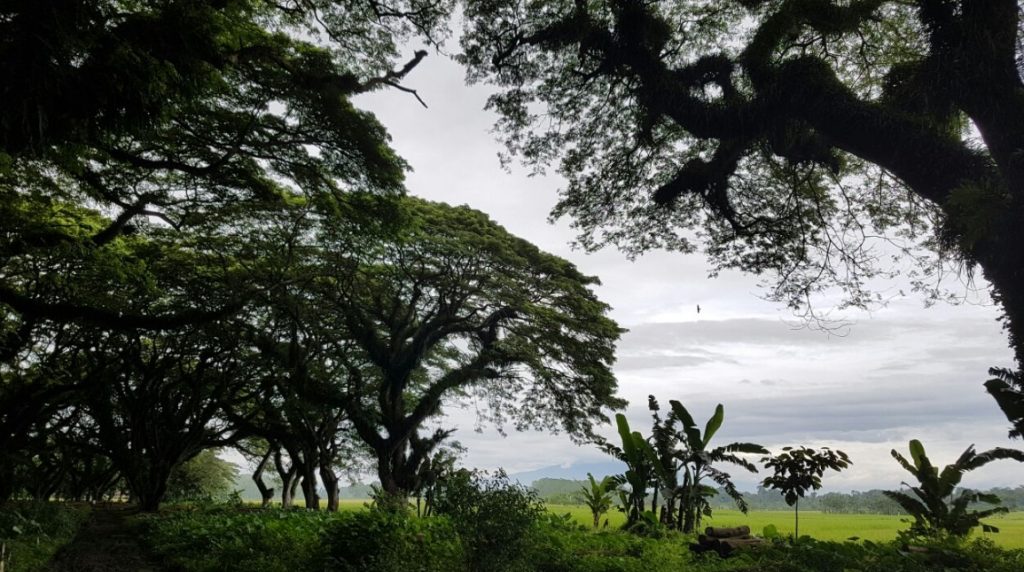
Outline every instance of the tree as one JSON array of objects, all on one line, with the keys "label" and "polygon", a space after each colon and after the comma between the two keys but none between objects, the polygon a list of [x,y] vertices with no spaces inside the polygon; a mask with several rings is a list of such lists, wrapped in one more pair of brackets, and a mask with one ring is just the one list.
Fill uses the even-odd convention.
[{"label": "tree", "polygon": [[1024,37],[1020,5],[1012,0],[851,0],[737,0],[721,2],[614,0],[527,3],[499,0],[467,4],[462,58],[471,80],[491,82],[502,89],[489,100],[509,150],[539,168],[556,161],[568,183],[553,214],[572,216],[586,247],[614,244],[633,254],[660,247],[692,252],[701,243],[714,268],[774,274],[767,296],[806,310],[813,293],[835,286],[846,291],[844,306],[865,306],[878,298],[869,291],[871,280],[907,271],[890,263],[890,253],[921,262],[910,278],[924,289],[950,264],[969,273],[978,266],[990,284],[1019,367],[1024,367],[1024,212],[1024,64]]},{"label": "tree", "polygon": [[794,448],[785,446],[778,455],[762,458],[766,469],[772,469],[775,473],[762,481],[762,486],[782,492],[787,504],[794,507],[795,526],[794,539],[799,539],[799,500],[810,490],[817,490],[822,487],[821,478],[826,470],[840,471],[848,467],[851,463],[846,453],[838,450],[834,451],[825,446],[818,450],[805,447]]},{"label": "tree", "polygon": [[616,382],[610,368],[621,329],[606,315],[608,308],[590,289],[598,280],[580,273],[572,264],[514,236],[478,211],[410,198],[400,202],[399,223],[392,231],[376,233],[326,219],[310,232],[307,253],[314,279],[311,292],[303,295],[324,330],[348,344],[347,351],[330,354],[337,366],[337,381],[349,396],[341,402],[357,434],[375,454],[380,484],[386,493],[403,497],[416,490],[420,465],[453,431],[441,428],[424,435],[426,422],[435,418],[446,404],[467,396],[479,401],[482,419],[500,424],[511,421],[517,429],[531,427],[563,430],[578,441],[592,439],[594,424],[607,420],[606,410],[625,404],[615,396]]},{"label": "tree", "polygon": [[232,492],[235,485],[238,470],[236,466],[218,457],[215,450],[207,449],[177,467],[172,471],[168,480],[166,498],[170,500],[193,500],[222,499]]},{"label": "tree", "polygon": [[94,349],[85,356],[83,367],[87,383],[83,391],[82,403],[97,427],[99,445],[125,479],[136,503],[144,511],[156,511],[166,495],[169,477],[174,470],[206,449],[231,445],[240,435],[222,414],[222,405],[230,402],[249,381],[241,352],[237,351],[237,340],[229,332],[191,331],[162,336],[99,334],[94,338]]},{"label": "tree", "polygon": [[677,526],[685,533],[690,533],[700,527],[701,516],[711,516],[711,507],[707,500],[709,496],[717,494],[717,490],[704,484],[703,480],[707,478],[719,485],[734,502],[739,510],[745,514],[748,508],[741,494],[736,488],[729,474],[713,466],[714,463],[730,463],[753,473],[757,473],[757,468],[739,454],[768,454],[767,449],[754,443],[735,442],[727,445],[710,448],[710,442],[724,421],[724,407],[718,404],[713,415],[707,422],[702,432],[686,408],[678,401],[672,400],[670,403],[674,417],[682,424],[682,430],[678,435],[681,448],[677,455],[683,472],[683,481],[679,487],[680,506]]},{"label": "tree", "polygon": [[[229,227],[251,207],[280,205],[299,192],[328,204],[332,196],[354,189],[392,195],[401,192],[405,164],[388,148],[388,135],[374,117],[350,103],[355,95],[399,84],[427,54],[424,50],[399,66],[397,43],[416,34],[431,43],[445,35],[443,20],[451,6],[447,0],[366,0],[341,4],[332,2],[172,1],[157,4],[70,0],[40,8],[29,1],[8,3],[0,10],[0,73],[8,87],[0,96],[0,208],[10,231],[0,243],[4,261],[0,293],[7,341],[22,344],[34,325],[43,320],[84,321],[107,328],[171,328],[219,318],[236,311],[249,291],[240,282],[232,289],[236,299],[215,308],[122,308],[116,295],[97,301],[73,286],[80,276],[102,272],[102,262],[115,256],[123,237],[170,229],[189,236],[204,227]],[[33,281],[15,269],[40,257],[53,258],[59,280]],[[99,223],[87,223],[89,208],[104,213]],[[206,275],[211,286],[219,277]]]},{"label": "tree", "polygon": [[580,493],[585,504],[591,512],[593,517],[593,526],[595,530],[599,528],[600,521],[600,517],[610,509],[613,501],[612,492],[615,486],[615,481],[611,476],[606,476],[600,481],[595,480],[592,474],[588,473],[588,485],[580,487]]},{"label": "tree", "polygon": [[886,495],[901,505],[915,520],[910,529],[911,535],[932,536],[945,533],[958,537],[964,537],[980,524],[985,532],[998,532],[998,528],[979,522],[983,518],[995,514],[1008,512],[1007,508],[998,506],[980,511],[968,508],[973,503],[1000,504],[998,496],[958,488],[964,474],[996,460],[1009,459],[1024,462],[1024,452],[1012,449],[994,448],[978,454],[971,444],[953,464],[945,466],[941,471],[931,464],[920,441],[911,439],[909,448],[913,464],[893,448],[891,454],[917,481],[917,486],[907,485],[913,495],[900,491],[882,491]]}]

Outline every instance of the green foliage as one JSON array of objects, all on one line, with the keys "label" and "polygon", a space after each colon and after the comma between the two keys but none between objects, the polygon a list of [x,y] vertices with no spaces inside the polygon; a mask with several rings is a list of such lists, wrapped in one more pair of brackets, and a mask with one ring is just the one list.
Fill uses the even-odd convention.
[{"label": "green foliage", "polygon": [[326,547],[322,536],[327,530],[330,523],[340,518],[338,514],[271,509],[254,511],[243,511],[230,507],[168,512],[141,517],[141,532],[146,543],[162,558],[180,568],[192,572],[250,572],[254,570],[273,572],[293,572],[322,570],[326,561]]},{"label": "green foliage", "polygon": [[616,424],[621,442],[621,449],[607,442],[602,445],[604,450],[626,464],[627,468],[624,474],[614,477],[618,486],[619,501],[619,510],[625,512],[627,519],[624,527],[629,528],[640,521],[644,512],[644,502],[647,496],[647,491],[654,478],[655,466],[657,460],[654,450],[644,437],[638,432],[631,431],[627,418],[622,414],[616,414]]},{"label": "green foliage", "polygon": [[908,552],[898,543],[848,542],[824,542],[806,537],[794,545],[780,543],[767,546],[763,549],[731,558],[730,570],[756,570],[760,572],[831,572],[844,570],[866,572],[933,572],[938,570],[972,572],[1009,572],[1024,564],[1024,551],[1000,549],[987,540],[978,540],[956,547],[944,544],[926,544],[923,550]]},{"label": "green foliage", "polygon": [[[888,240],[916,266],[911,281],[931,298],[946,294],[931,279],[947,271],[942,261],[951,251],[984,269],[1005,309],[1010,341],[1021,364],[1024,356],[1024,282],[1018,270],[1024,263],[1024,234],[1019,223],[1024,189],[1014,159],[1022,152],[1021,35],[1019,2],[755,1],[728,2],[597,0],[583,2],[492,0],[468,5],[462,44],[468,79],[497,86],[488,104],[499,116],[496,128],[510,153],[539,171],[553,165],[567,181],[552,216],[570,216],[586,249],[614,245],[633,255],[661,248],[708,254],[713,270],[740,269],[765,278],[766,295],[816,319],[809,305],[817,292],[843,290],[841,306],[868,307],[884,299],[870,288],[878,280],[907,274],[876,253]],[[989,134],[982,144],[975,144],[970,122]],[[1002,69],[1001,80],[981,70]]]},{"label": "green foliage", "polygon": [[976,452],[973,445],[969,446],[953,464],[946,465],[940,472],[939,467],[932,464],[919,440],[910,440],[909,447],[912,463],[894,449],[890,453],[917,481],[917,485],[908,485],[912,495],[902,491],[886,491],[885,494],[900,504],[915,519],[909,531],[911,536],[940,536],[946,534],[956,537],[966,537],[974,527],[981,526],[985,532],[998,532],[998,528],[981,522],[981,518],[1008,511],[1005,507],[998,506],[984,510],[973,510],[970,504],[980,502],[997,505],[1001,502],[997,496],[958,487],[965,473],[981,467],[995,460],[1008,459],[1024,462],[1024,452],[1012,449],[996,448],[980,453]]},{"label": "green foliage", "polygon": [[390,511],[367,511],[347,514],[331,523],[327,528],[324,537],[325,547],[330,558],[326,569],[342,572],[360,572],[370,570],[382,572],[454,572],[460,569],[464,558],[462,542],[450,520],[444,517],[418,518]]},{"label": "green foliage", "polygon": [[692,558],[682,537],[675,536],[659,539],[616,531],[588,532],[586,527],[576,525],[558,517],[552,516],[541,520],[533,536],[527,561],[531,564],[525,570],[541,572],[675,572],[692,569]]},{"label": "green foliage", "polygon": [[238,468],[233,464],[223,460],[218,457],[215,450],[204,450],[194,457],[173,469],[168,480],[166,499],[172,501],[225,500],[232,491],[238,475]]},{"label": "green foliage", "polygon": [[462,470],[447,478],[439,488],[435,501],[435,513],[449,519],[462,539],[469,569],[475,572],[501,572],[519,569],[522,565],[532,530],[544,509],[535,491],[511,481],[501,469],[494,476]]},{"label": "green foliage", "polygon": [[794,448],[785,446],[782,453],[761,459],[765,464],[765,468],[774,470],[774,474],[765,478],[762,482],[762,486],[783,492],[786,503],[794,507],[794,514],[797,521],[795,537],[799,538],[798,513],[798,502],[808,491],[821,489],[821,478],[826,470],[841,471],[851,464],[847,455],[841,450],[832,451],[827,446],[817,450],[805,447]]},{"label": "green foliage", "polygon": [[[422,519],[370,512],[332,514],[297,511],[232,509],[169,513],[144,517],[143,532],[162,557],[184,571],[230,571],[311,572],[365,563],[359,570],[385,571],[478,572],[465,558],[466,538],[456,535],[457,523],[449,518]],[[568,517],[546,514],[534,521],[522,550],[523,556],[505,565],[520,572],[830,572],[845,570],[863,572],[1017,572],[1024,568],[1024,550],[1004,550],[985,540],[953,544],[937,542],[924,543],[928,551],[907,551],[897,542],[823,542],[807,538],[795,545],[769,543],[757,551],[723,560],[714,555],[695,556],[690,553],[686,537],[671,531],[662,538],[652,538],[611,530],[595,533]],[[329,554],[346,555],[349,564],[343,564]]]},{"label": "green foliage", "polygon": [[1004,368],[990,368],[989,373],[993,378],[985,382],[984,387],[993,397],[1011,424],[1009,438],[1024,438],[1024,372],[1017,372]]},{"label": "green foliage", "polygon": [[71,541],[89,514],[88,506],[46,502],[11,502],[0,505],[0,544],[5,545],[5,553],[4,560],[0,561],[0,568],[14,572],[31,572],[44,570],[47,563],[60,547]]},{"label": "green foliage", "polygon": [[584,503],[590,510],[593,516],[593,525],[594,529],[598,529],[600,522],[600,517],[607,512],[611,507],[613,502],[612,491],[615,486],[615,481],[612,477],[606,476],[599,482],[595,480],[592,474],[588,473],[588,486],[584,486],[579,489]]},{"label": "green foliage", "polygon": [[748,511],[742,495],[735,486],[729,474],[713,466],[716,463],[729,463],[756,474],[757,468],[740,454],[768,454],[767,450],[758,444],[737,442],[712,448],[709,443],[724,421],[724,406],[718,404],[713,415],[707,422],[702,432],[687,409],[679,401],[671,400],[673,419],[682,423],[682,431],[677,433],[677,437],[682,446],[678,456],[683,473],[683,478],[679,488],[681,531],[692,532],[699,528],[702,516],[711,516],[712,512],[709,498],[717,494],[718,490],[703,483],[706,478],[720,486],[742,512]]}]

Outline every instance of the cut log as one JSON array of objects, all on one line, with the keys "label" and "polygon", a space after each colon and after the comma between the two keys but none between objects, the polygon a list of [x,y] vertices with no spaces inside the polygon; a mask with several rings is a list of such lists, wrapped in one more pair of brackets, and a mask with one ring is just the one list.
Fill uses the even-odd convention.
[{"label": "cut log", "polygon": [[733,527],[708,527],[705,529],[705,533],[708,537],[719,538],[732,538],[744,536],[750,537],[750,527],[743,525],[745,526]]},{"label": "cut log", "polygon": [[747,539],[737,539],[729,538],[727,539],[720,539],[717,548],[718,553],[723,556],[726,556],[740,550],[748,550],[763,545],[763,540],[755,538]]},{"label": "cut log", "polygon": [[[715,529],[710,527],[704,531],[708,534],[702,534],[698,536],[698,542],[690,544],[690,549],[697,554],[710,551],[716,551],[720,556],[725,557],[730,555],[737,551],[751,549],[764,544],[763,539],[752,537],[749,533],[749,527],[743,526],[727,529],[723,528]],[[727,531],[738,536],[731,537],[717,537],[716,534],[723,534]]]}]

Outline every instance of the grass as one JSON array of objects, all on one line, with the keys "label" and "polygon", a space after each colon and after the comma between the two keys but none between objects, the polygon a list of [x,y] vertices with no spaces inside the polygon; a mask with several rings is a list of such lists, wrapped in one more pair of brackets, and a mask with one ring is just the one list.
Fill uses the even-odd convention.
[{"label": "grass", "polygon": [[[848,514],[830,514],[814,511],[800,511],[800,535],[809,535],[819,540],[842,541],[854,537],[864,540],[879,541],[892,541],[899,530],[906,529],[909,525],[903,516]],[[767,524],[775,525],[782,535],[793,534],[793,513],[788,511],[771,511],[751,512],[746,515],[734,510],[715,510],[713,518],[704,518],[702,526],[730,526],[748,525],[754,534],[759,534]],[[1024,512],[1015,512],[988,518],[984,521],[999,528],[1001,533],[986,535],[998,545],[1007,548],[1024,548]],[[570,514],[575,521],[588,526],[592,524],[592,516],[585,506],[549,504],[548,510],[557,514]],[[603,517],[608,519],[610,527],[617,527],[625,521],[624,514],[613,509]],[[979,528],[974,535],[982,536]]]}]

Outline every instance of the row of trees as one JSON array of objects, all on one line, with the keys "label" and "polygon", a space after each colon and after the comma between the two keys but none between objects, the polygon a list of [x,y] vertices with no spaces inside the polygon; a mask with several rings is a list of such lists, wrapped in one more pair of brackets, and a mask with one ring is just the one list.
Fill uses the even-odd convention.
[{"label": "row of trees", "polygon": [[478,212],[403,197],[406,165],[390,148],[388,134],[372,115],[354,107],[352,97],[381,89],[397,89],[428,53],[399,59],[402,44],[414,38],[434,47],[448,34],[449,0],[360,0],[348,2],[179,1],[131,4],[72,0],[53,7],[11,2],[0,9],[0,73],[8,87],[0,95],[0,424],[0,502],[18,490],[43,497],[62,489],[70,497],[98,497],[119,476],[145,509],[157,507],[173,469],[207,449],[246,442],[262,471],[272,464],[280,475],[285,502],[300,485],[308,507],[318,506],[316,480],[324,481],[330,507],[336,507],[337,469],[370,459],[386,492],[403,497],[421,486],[430,457],[454,430],[435,426],[444,405],[457,398],[475,399],[487,422],[563,430],[582,441],[619,401],[609,367],[620,331],[590,289],[597,280],[511,235]]},{"label": "row of trees", "polygon": [[254,299],[228,316],[165,333],[139,330],[110,330],[79,324],[39,324],[32,343],[7,364],[5,422],[23,424],[27,431],[6,433],[5,469],[10,472],[31,464],[28,474],[61,476],[73,465],[42,451],[60,451],[70,459],[100,454],[124,477],[140,503],[149,510],[158,506],[172,469],[207,448],[233,445],[246,438],[261,471],[272,461],[280,476],[286,505],[296,483],[301,483],[307,507],[318,507],[317,479],[325,484],[329,508],[337,508],[338,468],[370,458],[386,493],[403,497],[418,490],[434,453],[453,429],[426,430],[453,398],[474,398],[483,416],[494,422],[567,431],[577,439],[588,439],[607,408],[620,406],[610,368],[619,330],[589,288],[594,280],[579,273],[572,265],[512,236],[478,212],[409,198],[391,201],[396,222],[385,227],[319,213],[304,204],[268,212],[223,239],[222,264],[239,266]]}]

